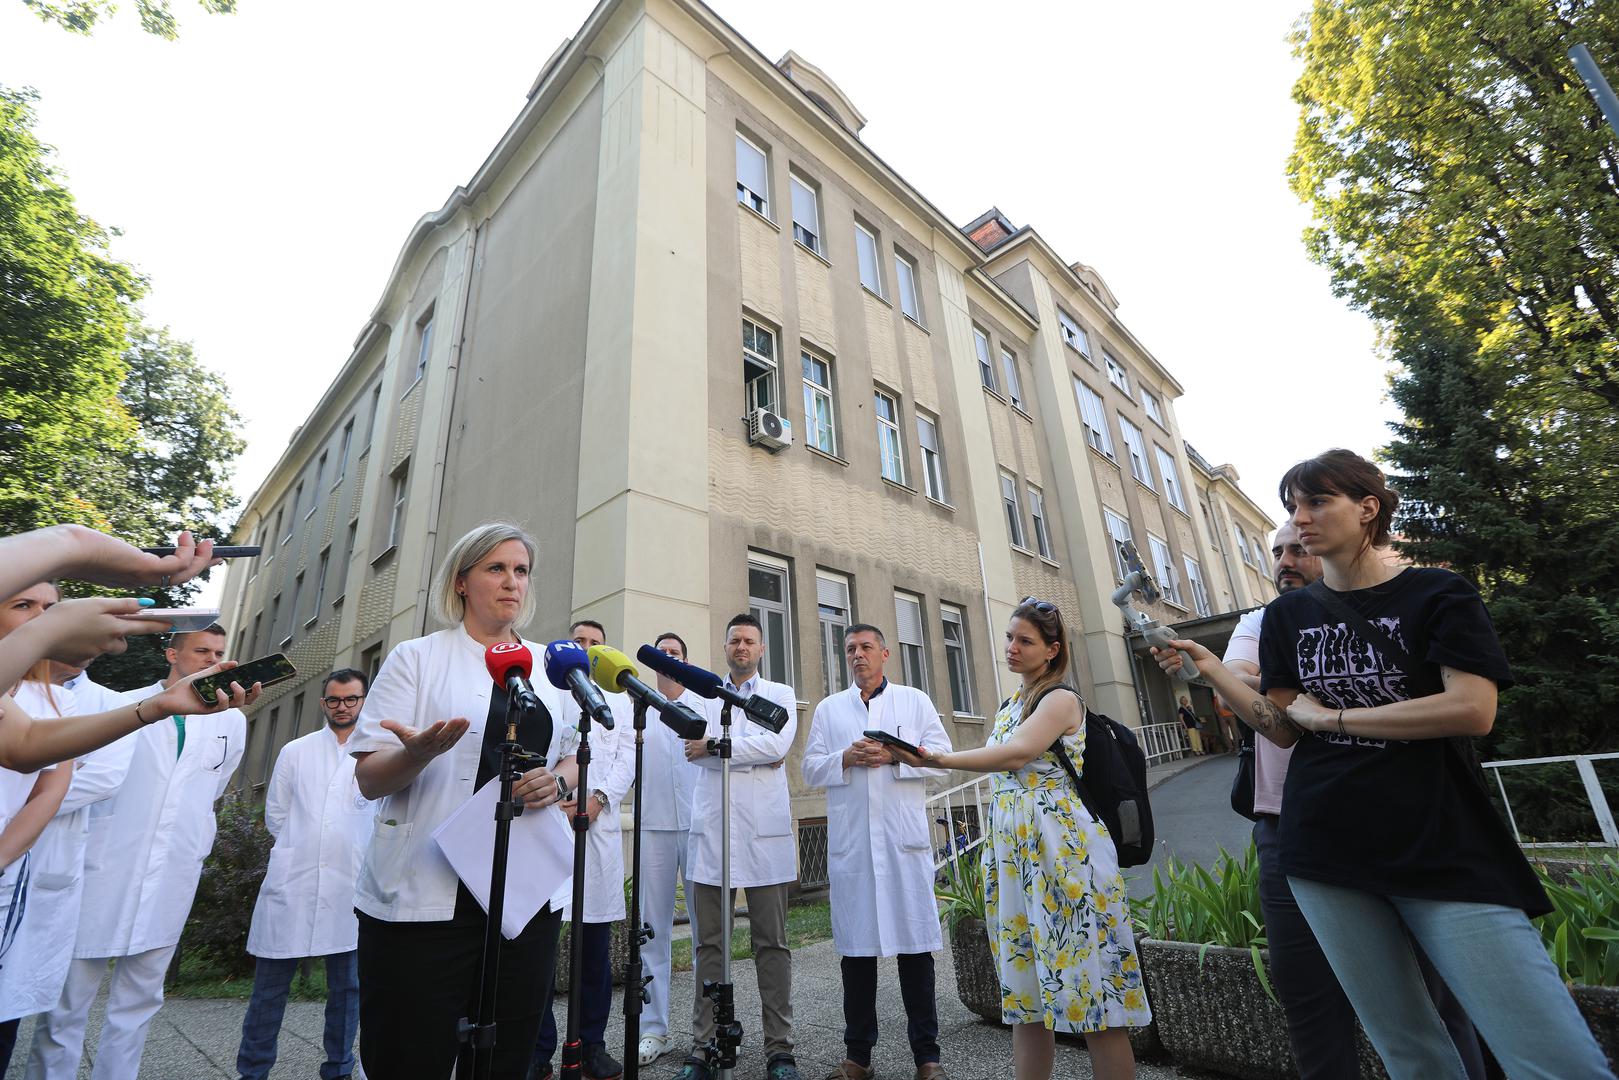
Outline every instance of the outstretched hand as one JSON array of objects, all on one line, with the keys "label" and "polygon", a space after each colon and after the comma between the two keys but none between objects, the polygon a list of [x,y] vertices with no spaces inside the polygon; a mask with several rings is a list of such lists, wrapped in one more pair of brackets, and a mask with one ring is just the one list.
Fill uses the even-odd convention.
[{"label": "outstretched hand", "polygon": [[395,720],[382,720],[380,727],[396,735],[406,752],[412,759],[425,764],[453,747],[469,728],[469,721],[463,717],[444,721],[438,721],[420,730]]},{"label": "outstretched hand", "polygon": [[119,539],[82,526],[59,526],[69,543],[68,557],[61,571],[62,575],[97,584],[120,586],[153,586],[164,587],[183,583],[222,561],[213,557],[214,542],[210,539],[197,543],[189,531],[182,531],[176,539],[174,555],[158,556],[143,551]]}]

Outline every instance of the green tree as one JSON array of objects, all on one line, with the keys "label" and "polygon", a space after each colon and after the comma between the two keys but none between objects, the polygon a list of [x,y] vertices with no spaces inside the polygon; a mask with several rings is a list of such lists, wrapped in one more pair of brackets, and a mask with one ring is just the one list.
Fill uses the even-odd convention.
[{"label": "green tree", "polygon": [[1315,211],[1305,239],[1313,257],[1331,270],[1336,290],[1379,321],[1396,372],[1390,393],[1405,415],[1385,453],[1408,503],[1399,523],[1407,552],[1419,561],[1448,565],[1475,581],[1484,592],[1520,682],[1502,697],[1500,720],[1486,750],[1500,757],[1614,749],[1619,686],[1619,389],[1619,147],[1566,57],[1568,46],[1583,41],[1610,71],[1619,55],[1619,9],[1612,2],[1503,0],[1487,5],[1418,0],[1317,0],[1294,36],[1304,69],[1293,91],[1302,112],[1289,174],[1295,190]]},{"label": "green tree", "polygon": [[[115,0],[66,0],[60,3],[49,0],[23,0],[25,5],[36,12],[42,20],[54,23],[70,31],[85,34],[91,33],[100,19],[115,14],[117,6]],[[167,0],[135,0],[143,31],[173,41],[178,35],[178,25]],[[236,9],[236,0],[198,0],[201,7],[210,14],[233,13]]]}]

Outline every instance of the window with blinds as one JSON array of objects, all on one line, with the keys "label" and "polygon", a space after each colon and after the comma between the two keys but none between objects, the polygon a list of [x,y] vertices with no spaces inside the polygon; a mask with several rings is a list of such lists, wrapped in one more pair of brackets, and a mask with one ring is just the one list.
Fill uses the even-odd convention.
[{"label": "window with blinds", "polygon": [[851,624],[850,585],[847,577],[817,570],[816,581],[822,672],[827,695],[836,693],[847,688],[849,684],[844,654],[844,640],[847,628]]},{"label": "window with blinds", "polygon": [[964,610],[953,605],[941,604],[940,610],[943,639],[947,662],[953,711],[958,714],[975,715],[965,615]]},{"label": "window with blinds", "polygon": [[1143,431],[1121,413],[1118,417],[1122,436],[1127,447],[1131,471],[1135,478],[1149,488],[1154,488],[1153,479],[1147,459]]},{"label": "window with blinds", "polygon": [[764,678],[793,685],[792,662],[789,574],[786,562],[755,552],[750,552],[748,568],[749,610],[762,626],[765,652],[760,671]]},{"label": "window with blinds", "polygon": [[766,152],[739,132],[736,136],[736,181],[738,201],[765,216],[769,214],[768,191],[768,160]]},{"label": "window with blinds", "polygon": [[1122,582],[1129,572],[1128,564],[1125,558],[1122,545],[1133,540],[1133,535],[1128,520],[1111,509],[1104,508],[1104,517],[1112,548],[1117,580]]},{"label": "window with blinds", "polygon": [[925,662],[926,650],[922,603],[921,598],[913,594],[896,592],[895,596],[897,639],[901,660],[903,683],[929,693]]},{"label": "window with blinds", "polygon": [[1087,441],[1091,446],[1111,459],[1115,459],[1115,452],[1107,425],[1103,403],[1100,395],[1075,376],[1074,387],[1081,413]]},{"label": "window with blinds", "polygon": [[1149,533],[1149,547],[1157,582],[1166,600],[1179,607],[1186,607],[1180,584],[1180,577],[1169,547],[1166,541]]},{"label": "window with blinds", "polygon": [[794,239],[811,251],[821,255],[821,227],[819,219],[818,193],[812,183],[792,173],[790,179]]}]

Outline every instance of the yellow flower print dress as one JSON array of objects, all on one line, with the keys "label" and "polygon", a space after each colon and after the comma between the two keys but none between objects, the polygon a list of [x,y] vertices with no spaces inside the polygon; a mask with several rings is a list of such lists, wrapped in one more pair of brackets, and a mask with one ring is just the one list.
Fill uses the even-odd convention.
[{"label": "yellow flower print dress", "polygon": [[[1089,815],[1057,757],[1049,750],[1017,772],[994,774],[983,860],[988,934],[1000,974],[1003,1019],[1009,1023],[1042,1023],[1047,1028],[1078,1033],[1149,1024],[1151,1020],[1131,928],[1125,887],[1117,863],[1117,854],[1104,826]],[[1012,736],[1022,719],[1021,689],[998,714],[989,743],[1003,743]],[[1083,776],[1084,727],[1063,739],[1065,750]]]}]

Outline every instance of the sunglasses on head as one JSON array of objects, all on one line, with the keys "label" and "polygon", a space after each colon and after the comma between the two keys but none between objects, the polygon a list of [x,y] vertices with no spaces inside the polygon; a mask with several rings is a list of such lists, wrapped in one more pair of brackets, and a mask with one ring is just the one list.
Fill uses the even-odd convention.
[{"label": "sunglasses on head", "polygon": [[1042,614],[1057,614],[1057,607],[1048,601],[1040,600],[1032,596],[1027,596],[1020,601],[1019,607],[1031,607],[1036,611]]}]

